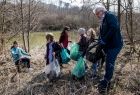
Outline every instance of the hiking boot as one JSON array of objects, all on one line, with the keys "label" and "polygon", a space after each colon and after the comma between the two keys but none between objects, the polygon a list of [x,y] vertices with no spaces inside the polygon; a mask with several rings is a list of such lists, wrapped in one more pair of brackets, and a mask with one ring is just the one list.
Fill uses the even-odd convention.
[{"label": "hiking boot", "polygon": [[107,88],[107,93],[109,93],[112,88],[111,86],[111,82],[109,82]]},{"label": "hiking boot", "polygon": [[98,86],[98,91],[100,95],[107,95],[107,88],[103,87],[100,83]]}]

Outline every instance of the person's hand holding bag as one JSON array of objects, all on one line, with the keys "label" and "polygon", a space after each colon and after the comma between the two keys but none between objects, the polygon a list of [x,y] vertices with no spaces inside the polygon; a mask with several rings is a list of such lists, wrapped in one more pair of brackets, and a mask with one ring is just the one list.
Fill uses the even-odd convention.
[{"label": "person's hand holding bag", "polygon": [[98,43],[98,45],[96,49],[96,54],[99,54],[105,46],[105,41],[104,43],[101,39]]},{"label": "person's hand holding bag", "polygon": [[96,46],[95,56],[93,62],[94,63],[96,63],[99,57],[101,52],[103,51],[101,50],[105,47],[105,43],[103,41],[99,41],[98,44],[97,48]]}]

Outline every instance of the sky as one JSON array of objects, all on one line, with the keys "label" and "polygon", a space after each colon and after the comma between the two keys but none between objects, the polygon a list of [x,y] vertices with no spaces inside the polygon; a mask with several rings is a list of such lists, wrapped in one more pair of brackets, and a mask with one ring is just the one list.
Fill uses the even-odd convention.
[{"label": "sky", "polygon": [[[83,5],[83,1],[82,3],[83,0],[62,0],[60,1],[71,3],[71,5],[74,6],[79,6],[79,7]],[[43,2],[48,3],[54,4],[57,5],[59,4],[59,0],[42,0]],[[140,0],[133,0],[134,2],[135,7],[140,7],[139,4],[140,4]],[[91,0],[95,2],[100,1],[98,0]],[[114,7],[112,7],[111,10],[114,10]],[[88,1],[90,0],[86,0],[84,1]],[[105,1],[107,0],[103,0]],[[73,2],[71,2],[71,1],[72,1]],[[139,3],[138,4],[138,2],[139,2]],[[140,10],[139,9],[139,11],[140,11]]]},{"label": "sky", "polygon": [[[82,5],[81,0],[62,0],[60,1],[67,2],[72,4],[71,5],[77,6],[81,6]],[[49,3],[53,3],[54,4],[55,2],[56,5],[59,4],[59,0],[41,0],[46,3],[46,2]],[[75,1],[73,2],[71,3],[72,2],[70,1]]]}]

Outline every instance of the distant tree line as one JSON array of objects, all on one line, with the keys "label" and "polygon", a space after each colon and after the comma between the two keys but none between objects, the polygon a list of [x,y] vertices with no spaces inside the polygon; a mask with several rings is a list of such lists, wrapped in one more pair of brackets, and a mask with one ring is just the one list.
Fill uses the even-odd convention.
[{"label": "distant tree line", "polygon": [[45,8],[46,12],[44,15],[44,16],[40,21],[40,29],[45,31],[46,30],[58,30],[62,29],[65,25],[69,26],[73,29],[77,29],[79,27],[86,27],[84,28],[93,27],[97,27],[98,23],[96,17],[94,16],[92,8],[83,6],[82,8],[77,7],[73,7],[63,6],[65,7],[58,6],[60,7],[50,4],[49,5],[45,4]]}]

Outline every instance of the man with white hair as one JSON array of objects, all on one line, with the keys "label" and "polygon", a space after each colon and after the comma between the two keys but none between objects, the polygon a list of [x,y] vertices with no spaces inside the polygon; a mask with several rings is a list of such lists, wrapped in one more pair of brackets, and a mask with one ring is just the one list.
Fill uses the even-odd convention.
[{"label": "man with white hair", "polygon": [[110,12],[109,13],[103,5],[98,5],[97,7],[96,5],[95,12],[96,16],[98,17],[101,23],[100,26],[100,27],[99,44],[96,50],[96,54],[97,54],[103,50],[104,50],[106,57],[106,65],[104,79],[101,81],[100,82],[98,86],[99,93],[106,93],[108,86],[109,88],[110,82],[111,80],[113,75],[115,63],[115,61],[117,57],[117,56],[122,48],[123,44],[120,28],[120,25],[118,21],[116,16]]}]

